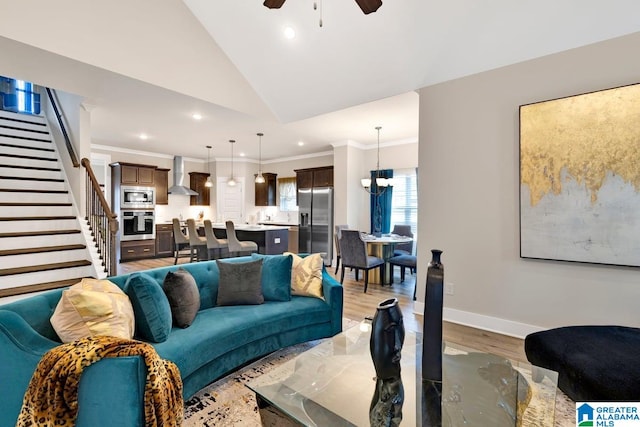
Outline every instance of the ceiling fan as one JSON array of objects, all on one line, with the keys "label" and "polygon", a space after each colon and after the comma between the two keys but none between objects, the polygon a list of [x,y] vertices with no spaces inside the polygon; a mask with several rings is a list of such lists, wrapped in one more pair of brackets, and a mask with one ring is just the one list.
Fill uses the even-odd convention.
[{"label": "ceiling fan", "polygon": [[[364,14],[369,14],[377,11],[382,4],[382,0],[355,0],[359,7],[360,7]],[[278,9],[283,5],[286,0],[265,0],[263,4],[265,7],[274,9],[272,8]]]}]

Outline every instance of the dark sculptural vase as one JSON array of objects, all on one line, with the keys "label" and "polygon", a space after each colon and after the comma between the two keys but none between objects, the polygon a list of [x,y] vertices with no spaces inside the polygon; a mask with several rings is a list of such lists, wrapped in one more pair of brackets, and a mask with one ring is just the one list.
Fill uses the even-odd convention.
[{"label": "dark sculptural vase", "polygon": [[427,273],[425,303],[423,322],[422,363],[422,426],[442,426],[441,398],[442,392],[442,328],[444,268],[441,262],[441,250],[433,249],[432,254],[432,259],[428,266]]},{"label": "dark sculptural vase", "polygon": [[372,329],[370,341],[370,350],[376,373],[376,385],[370,408],[370,426],[398,426],[402,419],[402,405],[404,401],[404,391],[401,379],[401,369],[400,365],[401,353],[405,335],[402,313],[398,305],[397,299],[393,298],[381,302],[378,306],[372,322]]}]

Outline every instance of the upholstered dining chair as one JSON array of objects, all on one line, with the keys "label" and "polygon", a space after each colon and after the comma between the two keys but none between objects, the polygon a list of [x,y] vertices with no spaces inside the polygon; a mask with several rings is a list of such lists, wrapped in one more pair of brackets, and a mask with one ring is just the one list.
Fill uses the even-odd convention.
[{"label": "upholstered dining chair", "polygon": [[368,271],[375,268],[380,268],[382,278],[385,274],[385,261],[381,258],[368,255],[366,242],[362,239],[359,230],[342,229],[341,232],[340,244],[342,261],[341,272],[341,278],[340,282],[343,283],[344,277],[345,267],[351,267],[356,269],[355,274],[357,282],[359,270],[364,270],[364,292],[366,293],[368,285]]},{"label": "upholstered dining chair", "polygon": [[211,255],[213,250],[216,255],[213,256],[213,259],[222,258],[222,249],[228,249],[228,243],[227,239],[219,239],[215,236],[211,221],[207,219],[204,222],[204,226],[205,234],[207,245],[207,251],[208,259],[212,259]]},{"label": "upholstered dining chair", "polygon": [[185,249],[189,249],[189,240],[187,236],[183,233],[179,218],[173,218],[172,221],[173,226],[174,248],[175,256],[174,265],[177,264],[178,258],[181,256],[188,256],[186,255],[180,255],[180,251]]},{"label": "upholstered dining chair", "polygon": [[226,221],[226,226],[228,247],[229,253],[237,256],[241,253],[249,252],[247,253],[258,252],[258,246],[256,242],[250,241],[239,241],[236,234],[234,225],[233,221]]},{"label": "upholstered dining chair", "polygon": [[[398,243],[394,250],[394,255],[413,255],[413,241],[405,243]],[[406,224],[396,224],[393,229],[391,233],[401,236],[410,237],[413,239],[414,236],[411,230],[411,226]]]},{"label": "upholstered dining chair", "polygon": [[341,235],[341,230],[346,229],[350,228],[349,227],[348,225],[337,225],[333,228],[335,228],[334,237],[335,246],[336,250],[336,268],[334,274],[337,274],[340,264],[341,257],[340,246],[340,242],[339,242]]},{"label": "upholstered dining chair", "polygon": [[194,218],[188,218],[187,221],[188,234],[190,250],[190,262],[193,262],[195,256],[198,261],[198,251],[202,250],[203,251],[207,250],[207,239],[198,235],[197,229]]}]

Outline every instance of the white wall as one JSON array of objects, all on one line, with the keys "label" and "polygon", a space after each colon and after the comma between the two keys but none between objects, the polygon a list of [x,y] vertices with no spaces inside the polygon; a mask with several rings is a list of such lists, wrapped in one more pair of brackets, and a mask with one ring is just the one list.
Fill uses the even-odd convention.
[{"label": "white wall", "polygon": [[640,276],[638,269],[519,259],[519,149],[518,106],[524,104],[639,82],[640,58],[637,54],[640,38],[638,33],[632,35],[420,89],[419,209],[418,282],[418,299],[423,302],[426,268],[432,247],[442,249],[446,281],[454,284],[454,296],[445,296],[445,317],[521,336],[533,329],[576,324],[618,324],[639,326]]}]

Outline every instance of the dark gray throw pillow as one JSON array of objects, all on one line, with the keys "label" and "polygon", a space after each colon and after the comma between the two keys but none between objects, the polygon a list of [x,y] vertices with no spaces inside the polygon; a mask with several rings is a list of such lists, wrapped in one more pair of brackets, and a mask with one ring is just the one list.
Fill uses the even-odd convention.
[{"label": "dark gray throw pillow", "polygon": [[246,262],[227,262],[216,260],[219,271],[219,277],[217,301],[217,306],[232,305],[247,305],[262,304],[264,301],[261,282],[263,258],[258,260]]},{"label": "dark gray throw pillow", "polygon": [[173,319],[175,325],[181,328],[186,328],[191,325],[200,307],[200,297],[198,288],[194,278],[187,270],[180,268],[173,272],[168,272],[163,282],[163,289],[169,302]]}]

